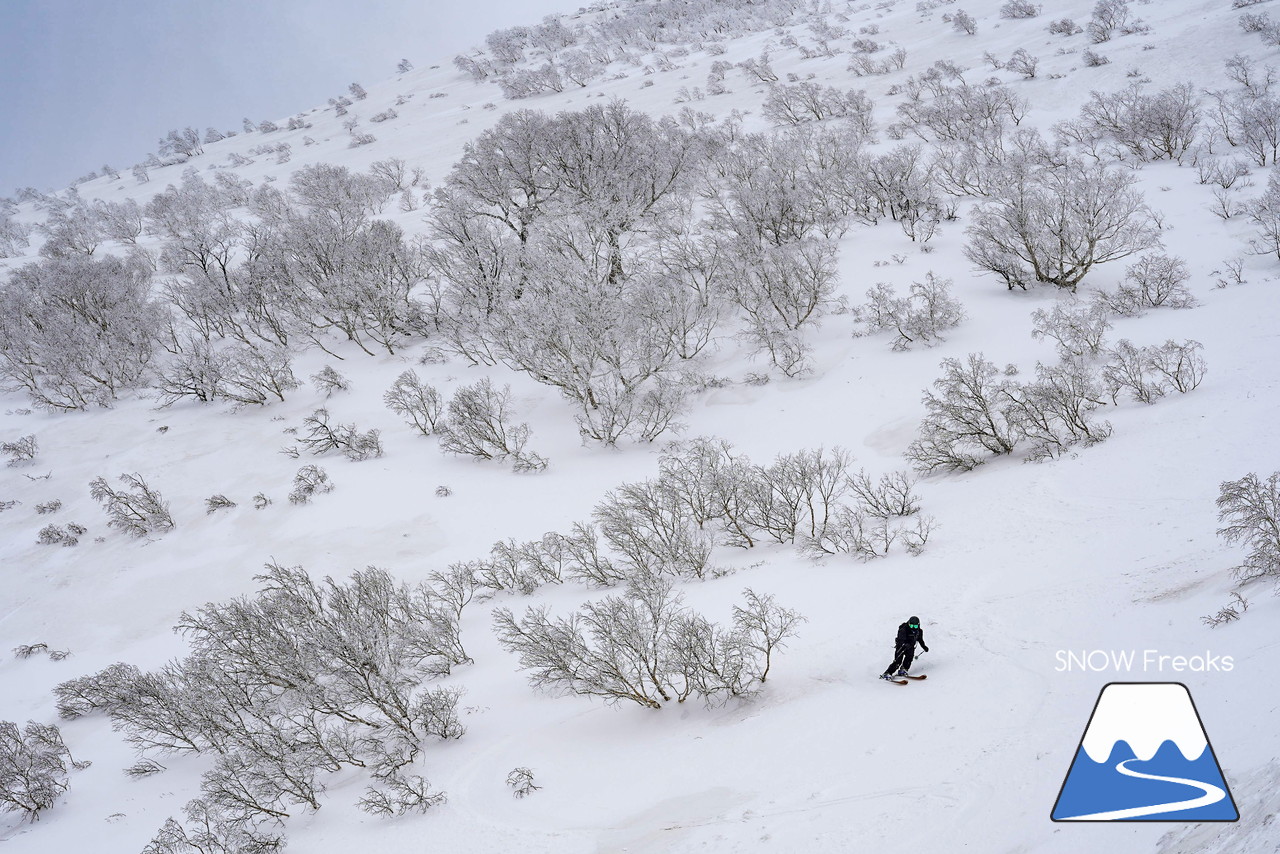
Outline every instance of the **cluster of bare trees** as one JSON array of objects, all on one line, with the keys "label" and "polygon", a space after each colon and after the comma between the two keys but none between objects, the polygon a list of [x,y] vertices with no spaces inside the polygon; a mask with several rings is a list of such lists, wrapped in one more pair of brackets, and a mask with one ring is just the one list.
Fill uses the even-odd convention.
[{"label": "cluster of bare trees", "polygon": [[1098,0],[1094,7],[1091,18],[1085,28],[1085,32],[1090,41],[1095,44],[1108,41],[1117,36],[1147,33],[1151,28],[1143,22],[1141,18],[1133,15],[1130,0]]},{"label": "cluster of bare trees", "polygon": [[874,128],[872,116],[873,105],[863,90],[850,90],[842,92],[831,86],[823,87],[815,83],[804,81],[794,84],[778,84],[771,87],[762,107],[763,115],[777,125],[796,125],[808,122],[837,118],[844,119],[856,125],[859,131],[870,137]]},{"label": "cluster of bare trees", "polygon": [[623,484],[607,493],[595,507],[590,521],[576,522],[568,533],[551,532],[533,541],[504,540],[494,544],[487,558],[451,564],[447,576],[468,596],[506,591],[529,595],[543,585],[577,582],[594,587],[614,587],[652,578],[701,579],[717,573],[711,558],[717,544],[746,549],[769,543],[791,545],[812,556],[848,553],[864,561],[884,556],[897,543],[913,555],[922,552],[936,523],[922,515],[912,476],[900,471],[875,478],[864,470],[851,471],[852,456],[840,449],[805,450],[780,455],[767,465],[756,464],[722,440],[704,437],[668,445],[660,458],[660,473],[653,479]]},{"label": "cluster of bare trees", "polygon": [[432,216],[434,244],[427,257],[433,275],[430,319],[445,348],[477,363],[504,363],[560,390],[573,405],[583,435],[610,444],[627,434],[650,440],[665,430],[680,409],[682,396],[677,389],[675,363],[696,354],[708,337],[699,332],[711,310],[692,284],[667,275],[662,262],[665,232],[679,226],[700,162],[699,138],[669,120],[657,122],[616,102],[607,106],[551,117],[525,110],[509,114],[467,147],[466,154],[437,194]]},{"label": "cluster of bare trees", "polygon": [[[1096,410],[1109,402],[1114,406],[1123,392],[1138,402],[1150,404],[1171,392],[1186,393],[1198,387],[1206,370],[1199,343],[1191,340],[1139,347],[1124,338],[1108,348],[1105,338],[1113,304],[1140,310],[1159,304],[1148,301],[1153,291],[1138,284],[1121,297],[1105,294],[1088,304],[1075,299],[1033,314],[1033,337],[1055,341],[1059,361],[1055,364],[1036,364],[1036,379],[1024,383],[1013,378],[1017,370],[1001,371],[980,353],[969,354],[966,360],[950,358],[942,362],[943,375],[922,396],[928,412],[906,454],[918,471],[969,470],[981,464],[987,456],[1011,454],[1022,444],[1030,447],[1027,459],[1057,458],[1075,445],[1088,446],[1105,440],[1111,433],[1111,423],[1095,419]],[[1141,276],[1160,260],[1159,256],[1131,268],[1131,275]],[[1159,265],[1164,269],[1180,270],[1179,262]]]},{"label": "cluster of bare trees", "polygon": [[[1212,210],[1223,219],[1245,213],[1258,228],[1250,244],[1256,254],[1278,254],[1279,192],[1271,175],[1266,192],[1250,202],[1237,202],[1234,192],[1247,185],[1250,165],[1265,167],[1276,162],[1280,146],[1280,100],[1275,93],[1276,70],[1238,55],[1226,60],[1225,73],[1238,86],[1202,93],[1188,83],[1150,92],[1140,82],[1113,93],[1093,92],[1077,118],[1061,122],[1053,127],[1059,144],[1079,151],[1096,162],[1094,174],[1084,181],[1079,173],[1072,179],[1075,186],[1097,186],[1115,197],[1121,204],[1065,207],[1071,214],[1071,229],[1060,229],[1052,237],[1074,241],[1085,235],[1080,224],[1091,213],[1116,230],[1119,240],[1105,236],[1113,245],[1098,257],[1097,264],[1114,256],[1116,248],[1125,254],[1155,245],[1146,235],[1152,217],[1119,174],[1102,169],[1105,162],[1116,160],[1142,162],[1166,159],[1195,164],[1201,184],[1217,184]],[[980,266],[1004,276],[1006,268],[1013,268],[1012,282],[1027,279],[1027,264],[1039,276],[1030,248],[1019,252],[1012,245],[1032,235],[1029,229],[1010,228],[1007,223],[995,223],[1003,238],[979,234],[972,252]],[[1044,203],[1004,200],[1004,219],[1036,214]],[[1223,147],[1241,154],[1233,157],[1218,156]],[[1037,158],[1042,164],[1062,160],[1057,156]]]},{"label": "cluster of bare trees", "polygon": [[546,467],[547,459],[525,449],[530,432],[527,423],[513,424],[509,386],[499,390],[487,378],[458,388],[446,405],[438,391],[432,386],[422,382],[414,370],[408,370],[401,374],[383,396],[386,406],[404,419],[406,424],[426,436],[439,436],[441,451],[486,460],[511,460],[515,471],[539,471]]},{"label": "cluster of bare trees", "polygon": [[962,69],[947,60],[939,60],[920,74],[910,76],[901,88],[904,99],[897,107],[899,121],[888,128],[890,135],[900,138],[910,133],[926,141],[944,143],[963,142],[988,151],[999,150],[1003,138],[1024,119],[1028,103],[1004,85],[986,86],[973,85],[964,81]]},{"label": "cluster of bare trees", "polygon": [[942,333],[959,325],[966,317],[961,303],[951,295],[951,279],[940,279],[930,271],[923,282],[913,282],[906,297],[898,297],[890,284],[879,283],[867,292],[867,303],[855,309],[854,316],[864,327],[861,334],[873,334],[883,331],[895,334],[891,348],[897,351],[908,350],[914,344],[930,344],[944,340]]},{"label": "cluster of bare trees", "polygon": [[61,412],[111,404],[122,391],[140,384],[156,347],[154,338],[164,312],[151,295],[150,271],[136,263],[112,257],[94,258],[84,255],[77,258],[57,258],[22,266],[13,271],[0,289],[0,380],[11,390],[23,391],[35,406]]},{"label": "cluster of bare trees", "polygon": [[1149,93],[1142,83],[1134,83],[1125,89],[1112,93],[1091,92],[1089,101],[1081,108],[1079,119],[1063,121],[1054,127],[1060,142],[1079,146],[1088,155],[1097,159],[1133,159],[1141,162],[1168,159],[1181,163],[1198,144],[1205,116],[1200,95],[1195,87],[1185,83]]},{"label": "cluster of bare trees", "polygon": [[589,15],[576,22],[557,16],[546,16],[538,25],[503,28],[486,35],[484,47],[454,58],[454,65],[477,81],[496,81],[506,98],[523,98],[581,87],[601,77],[611,63],[621,62],[646,69],[668,69],[673,67],[673,58],[689,53],[685,45],[719,47],[719,43],[743,34],[763,31],[804,17],[816,42],[812,55],[829,56],[836,52],[832,42],[847,35],[844,27],[832,26],[820,9],[789,0],[662,0],[652,3],[615,9],[607,15]]},{"label": "cluster of bare trees", "polygon": [[269,564],[256,594],[183,614],[177,628],[190,642],[191,654],[148,673],[128,664],[115,664],[98,673],[65,682],[55,689],[60,714],[67,719],[103,711],[144,758],[127,772],[141,777],[164,769],[153,757],[207,753],[215,762],[202,778],[201,797],[186,806],[186,824],[169,820],[147,849],[158,853],[197,850],[271,850],[283,843],[277,827],[296,809],[320,809],[326,776],[343,768],[362,768],[372,780],[359,805],[375,815],[427,809],[443,800],[412,769],[426,739],[453,739],[464,734],[456,709],[460,690],[429,684],[470,659],[459,641],[459,619],[464,603],[426,584],[407,585],[374,567],[355,573],[347,583],[312,579],[302,568]]},{"label": "cluster of bare trees", "polygon": [[[45,407],[74,409],[108,404],[123,388],[152,381],[165,405],[186,399],[255,404],[281,399],[298,387],[290,357],[297,346],[329,347],[335,333],[367,352],[396,350],[425,336],[440,350],[483,364],[504,363],[562,391],[585,439],[613,444],[626,437],[652,441],[678,422],[698,357],[730,322],[744,343],[790,377],[811,367],[809,332],[834,306],[836,241],[853,221],[895,220],[912,240],[925,243],[955,210],[955,196],[978,196],[966,255],[1013,287],[1041,281],[1072,289],[1096,265],[1148,249],[1160,231],[1128,174],[1073,156],[1018,127],[1026,106],[1003,86],[970,86],[952,64],[941,61],[907,82],[893,135],[916,135],[940,149],[904,144],[874,156],[864,151],[870,106],[858,106],[853,120],[805,123],[777,134],[747,134],[734,119],[715,127],[694,115],[657,121],[618,102],[553,116],[530,111],[511,112],[473,142],[432,201],[430,238],[420,250],[377,214],[407,179],[403,162],[383,161],[365,175],[325,164],[300,169],[287,191],[222,175],[211,185],[192,172],[141,208],[69,205],[51,231],[49,260],[20,269],[0,293],[4,378]],[[959,316],[932,279],[916,288],[917,309],[886,293],[872,293],[872,324],[897,329],[900,342],[933,337]],[[1117,103],[1096,95],[1092,117],[1121,113],[1106,132],[1161,125],[1149,115],[1169,116],[1180,89],[1148,98],[1135,89]],[[460,416],[440,438],[462,454],[512,457],[520,467],[540,468],[540,457],[521,464],[521,434],[468,436]],[[94,230],[74,224],[110,221],[121,244],[147,232],[165,241],[158,259],[134,246],[131,261],[93,257]],[[1139,136],[1171,157],[1184,150],[1191,137],[1145,130]],[[500,393],[471,394],[487,412],[503,408]],[[827,96],[809,83],[775,87],[782,92]],[[151,290],[149,266],[169,276],[159,294]]]},{"label": "cluster of bare trees", "polygon": [[1158,245],[1160,237],[1157,220],[1140,193],[1132,188],[1135,178],[1123,171],[1069,156],[1058,162],[1024,162],[1003,170],[1003,180],[973,212],[965,255],[975,266],[998,276],[1010,289],[1040,282],[1071,290],[1097,265],[1127,257]]},{"label": "cluster of bare trees", "polygon": [[[1171,392],[1185,393],[1198,387],[1206,370],[1201,344],[1192,340],[1137,347],[1125,338],[1110,346],[1105,338],[1114,317],[1133,317],[1155,308],[1188,308],[1197,304],[1185,283],[1191,278],[1183,259],[1150,252],[1129,266],[1117,291],[1097,291],[1091,300],[1068,299],[1032,313],[1032,337],[1054,342],[1059,360],[1056,364],[1037,364],[1033,382],[1016,381],[1013,365],[1002,372],[979,352],[963,360],[947,359],[942,362],[943,375],[923,397],[928,413],[906,455],[919,472],[972,469],[988,455],[1012,454],[1019,445],[1030,445],[1028,459],[1056,458],[1075,445],[1087,446],[1104,440],[1111,435],[1111,424],[1094,419],[1096,410],[1109,402],[1115,406],[1123,393],[1138,402],[1150,404]],[[1028,258],[1033,255],[1030,244],[1022,244]]]},{"label": "cluster of bare trees", "polygon": [[559,390],[572,405],[583,438],[613,444],[625,436],[651,441],[668,429],[684,408],[683,377],[724,320],[736,317],[744,341],[789,376],[807,367],[805,333],[833,303],[835,244],[862,191],[848,186],[855,180],[861,131],[855,126],[794,132],[785,136],[743,134],[735,122],[717,129],[655,120],[616,102],[553,117],[525,110],[508,115],[474,141],[436,196],[432,219],[430,322],[444,349],[477,363],[503,363]]},{"label": "cluster of bare trees", "polygon": [[[1094,267],[1158,247],[1162,223],[1135,188],[1135,176],[1111,165],[1117,159],[1209,162],[1212,151],[1204,148],[1206,117],[1202,96],[1186,84],[1148,93],[1141,83],[1112,94],[1094,92],[1078,118],[1055,125],[1056,145],[1044,140],[1037,131],[1020,127],[1028,105],[1004,85],[968,85],[958,67],[944,60],[909,78],[901,88],[906,100],[898,106],[899,120],[888,128],[891,137],[917,136],[935,146],[931,157],[917,156],[917,202],[909,208],[948,212],[937,200],[944,195],[976,198],[964,253],[977,268],[997,275],[1011,290],[1040,282],[1073,290]],[[1245,135],[1216,129],[1213,137],[1244,141]]]},{"label": "cluster of bare trees", "polygon": [[734,607],[731,626],[719,626],[688,606],[669,579],[651,578],[634,580],[624,595],[613,595],[586,604],[569,617],[552,617],[547,607],[530,607],[519,619],[507,608],[494,611],[494,627],[501,645],[519,656],[521,668],[528,671],[530,684],[553,695],[574,694],[600,697],[611,703],[627,701],[658,710],[667,702],[697,697],[710,706],[748,696],[767,680],[773,657],[794,634],[803,617],[776,604],[772,596],[744,590],[744,603]]},{"label": "cluster of bare trees", "polygon": [[[335,332],[370,353],[375,348],[394,353],[408,336],[422,334],[421,308],[410,292],[420,282],[419,259],[396,226],[374,217],[396,190],[389,161],[365,175],[329,165],[308,166],[295,173],[288,192],[265,185],[253,191],[246,182],[223,173],[211,184],[192,172],[141,207],[131,202],[87,204],[76,199],[54,207],[45,226],[44,260],[18,268],[0,288],[0,377],[8,388],[24,391],[42,409],[69,410],[109,405],[123,390],[153,382],[163,404],[188,399],[262,405],[299,387],[291,371],[291,347],[325,344]],[[106,240],[123,246],[127,258],[94,254]],[[142,234],[162,240],[158,257],[136,245]],[[158,289],[151,283],[156,272],[166,277]]]}]

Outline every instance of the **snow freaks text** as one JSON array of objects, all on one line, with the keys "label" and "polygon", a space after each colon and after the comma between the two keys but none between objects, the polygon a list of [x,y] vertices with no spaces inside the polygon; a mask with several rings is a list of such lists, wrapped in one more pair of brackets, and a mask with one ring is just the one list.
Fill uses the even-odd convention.
[{"label": "snow freaks text", "polygon": [[1075,671],[1098,672],[1104,671],[1131,672],[1135,671],[1155,673],[1174,672],[1206,672],[1213,671],[1228,672],[1234,669],[1234,658],[1229,655],[1216,655],[1206,650],[1203,654],[1185,655],[1168,655],[1152,649],[1138,650],[1058,650],[1055,654],[1057,672],[1071,672]]}]

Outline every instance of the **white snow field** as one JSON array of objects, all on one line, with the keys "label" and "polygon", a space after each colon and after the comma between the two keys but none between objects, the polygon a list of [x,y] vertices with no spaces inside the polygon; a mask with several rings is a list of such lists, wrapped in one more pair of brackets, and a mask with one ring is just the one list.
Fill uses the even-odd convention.
[{"label": "white snow field", "polygon": [[[1265,580],[1241,590],[1251,606],[1241,619],[1211,629],[1200,620],[1228,603],[1243,551],[1216,536],[1219,483],[1280,469],[1280,331],[1276,256],[1249,252],[1257,228],[1243,213],[1222,219],[1189,157],[1124,164],[1160,221],[1164,252],[1184,258],[1197,306],[1113,318],[1107,342],[1200,341],[1207,371],[1198,388],[1145,405],[1123,396],[1093,413],[1115,427],[1106,441],[1036,463],[1021,448],[968,471],[928,474],[915,488],[938,527],[918,557],[898,547],[874,561],[839,553],[814,560],[790,545],[716,546],[714,577],[676,580],[687,604],[723,622],[748,586],[805,616],[754,698],[707,707],[695,697],[658,708],[537,692],[491,631],[493,609],[545,606],[559,616],[610,593],[573,582],[473,601],[462,613],[461,638],[473,660],[439,682],[462,688],[460,740],[427,740],[413,768],[448,800],[425,812],[378,818],[355,808],[369,778],[360,768],[323,774],[319,810],[291,804],[282,829],[293,852],[898,852],[1032,854],[1277,851],[1279,603]],[[48,413],[17,392],[3,394],[0,441],[35,434],[40,450],[31,463],[1,469],[0,542],[0,721],[57,723],[75,759],[93,761],[35,822],[0,813],[5,854],[84,851],[135,854],[196,796],[213,756],[155,756],[168,770],[137,780],[121,773],[138,758],[104,713],[60,721],[52,688],[120,661],[153,670],[189,650],[174,628],[181,613],[253,593],[268,561],[341,580],[370,565],[413,583],[455,562],[485,557],[495,542],[567,531],[617,485],[656,476],[661,448],[673,438],[722,437],[759,464],[798,449],[841,446],[874,476],[905,468],[940,361],[977,352],[1026,381],[1056,357],[1052,341],[1032,339],[1032,313],[1069,299],[1048,283],[1010,290],[963,255],[975,199],[965,197],[928,243],[913,242],[893,220],[851,224],[840,240],[835,294],[856,307],[879,281],[904,292],[930,272],[949,280],[968,317],[937,343],[893,352],[888,333],[856,337],[853,315],[831,310],[810,333],[812,372],[789,379],[737,338],[731,317],[693,367],[729,382],[692,393],[680,432],[610,447],[580,439],[571,405],[553,388],[501,365],[476,367],[457,357],[420,364],[429,341],[370,356],[335,335],[293,356],[300,388],[266,407],[160,400],[146,389],[124,391],[110,408]],[[368,97],[349,108],[377,140],[355,148],[331,106],[303,113],[310,128],[221,139],[187,162],[79,185],[82,198],[144,203],[191,168],[208,181],[221,172],[283,188],[295,170],[319,162],[359,169],[398,156],[440,188],[468,142],[514,110],[575,111],[618,99],[657,118],[689,107],[721,119],[741,110],[745,131],[766,131],[765,88],[735,67],[725,75],[727,93],[679,103],[681,89],[704,88],[711,64],[756,58],[767,46],[775,73],[866,93],[874,105],[877,154],[915,138],[889,139],[906,79],[948,59],[975,85],[994,77],[1030,105],[1020,127],[1041,129],[1076,115],[1091,93],[1190,84],[1196,93],[1235,88],[1223,65],[1233,55],[1280,64],[1275,48],[1237,22],[1276,5],[1199,0],[1130,3],[1149,29],[1091,45],[1087,34],[1050,34],[1051,20],[1090,21],[1094,2],[1047,3],[1035,18],[1001,18],[1001,0],[964,0],[976,34],[953,28],[957,3],[801,3],[781,24],[676,51],[649,69],[619,61],[586,85],[509,101],[492,80],[476,82],[443,57],[367,87]],[[1143,679],[1187,685],[1242,815],[1236,825],[1054,824],[1048,816],[1102,685]],[[514,413],[532,429],[529,447],[550,460],[545,472],[513,473],[509,464],[446,455],[384,406],[381,395],[409,367],[445,394],[484,377],[512,388]],[[174,530],[138,539],[111,528],[88,483],[136,471],[170,503]],[[384,456],[360,462],[281,455],[303,418],[324,405],[338,421],[381,430]],[[880,683],[899,622],[919,614],[930,649],[914,668],[931,678],[902,687]],[[845,69],[859,36],[907,50],[903,69],[858,78]],[[1138,650],[1130,670],[1060,671],[1060,651]],[[325,467],[336,488],[300,506],[286,500],[295,471],[309,461]],[[1230,656],[1231,670],[1143,668],[1143,649],[1167,656]],[[1115,288],[1136,256],[1094,267],[1078,295]],[[381,214],[415,237],[428,232],[420,192],[416,210],[401,211],[394,197]],[[36,543],[41,527],[73,521],[88,529],[75,548]],[[804,58],[817,20],[844,28],[833,55]],[[1034,79],[986,63],[984,52],[1004,61],[1019,47],[1040,59]],[[1265,190],[1271,160],[1229,193],[1239,207]],[[306,379],[331,364],[351,386],[327,398]],[[531,768],[539,790],[517,800],[505,780],[514,767]],[[8,650],[36,642],[72,652],[65,660],[14,657]],[[20,254],[0,260],[3,274],[38,260],[39,233]],[[1247,157],[1219,137],[1205,160]],[[206,515],[204,500],[217,492],[239,505]],[[46,213],[24,201],[14,221],[40,223]],[[290,142],[288,163],[250,149]],[[371,125],[368,116],[394,106],[397,118]],[[48,517],[33,508],[56,498],[64,505]],[[1110,62],[1086,67],[1087,48]],[[1243,258],[1239,282],[1225,264]]]}]

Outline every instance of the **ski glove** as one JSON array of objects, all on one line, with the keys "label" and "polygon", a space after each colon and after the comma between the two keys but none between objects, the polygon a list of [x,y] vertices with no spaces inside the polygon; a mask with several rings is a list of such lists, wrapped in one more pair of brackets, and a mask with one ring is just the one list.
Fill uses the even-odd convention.
[{"label": "ski glove", "polygon": [[929,650],[930,649],[922,644],[921,645],[924,652],[928,652]]}]

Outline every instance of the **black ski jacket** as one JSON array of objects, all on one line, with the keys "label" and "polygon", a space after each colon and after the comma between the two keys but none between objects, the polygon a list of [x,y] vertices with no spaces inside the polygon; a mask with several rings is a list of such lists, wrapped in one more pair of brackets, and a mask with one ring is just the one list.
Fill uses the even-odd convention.
[{"label": "black ski jacket", "polygon": [[895,649],[899,649],[906,648],[913,649],[917,642],[926,652],[930,650],[925,643],[923,637],[923,629],[911,629],[909,624],[905,622],[899,626],[895,643]]}]

